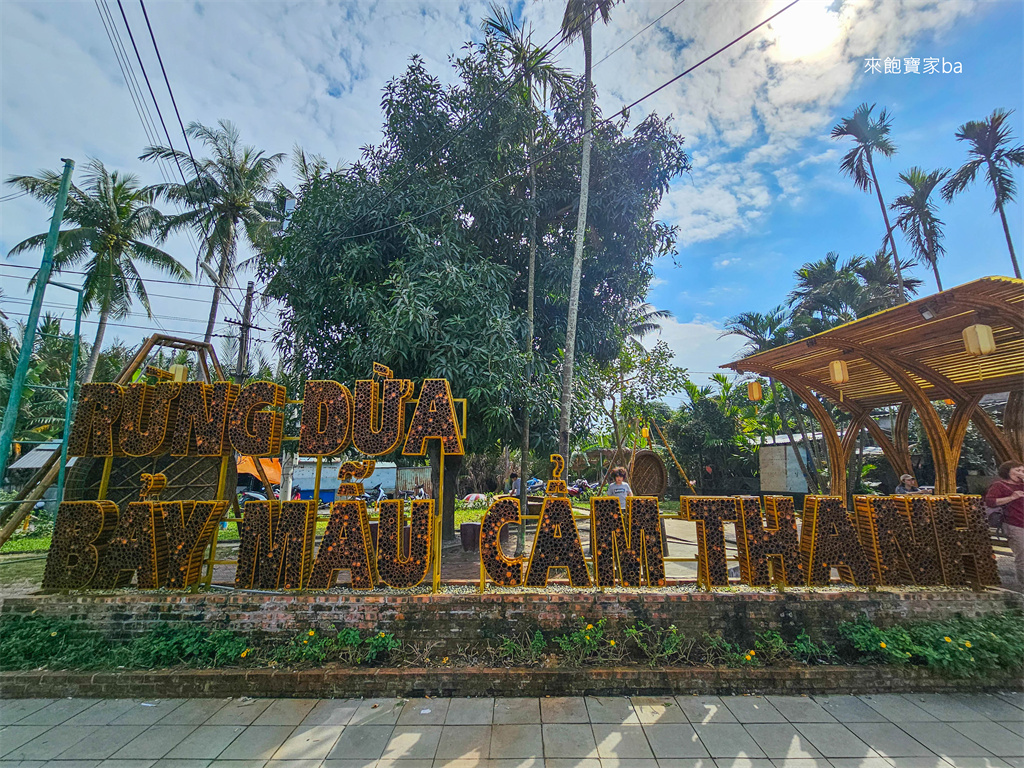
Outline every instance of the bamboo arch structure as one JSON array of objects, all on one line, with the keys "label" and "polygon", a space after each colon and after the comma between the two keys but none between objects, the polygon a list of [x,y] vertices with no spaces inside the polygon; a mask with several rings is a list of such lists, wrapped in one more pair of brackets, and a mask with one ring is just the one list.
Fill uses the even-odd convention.
[{"label": "bamboo arch structure", "polygon": [[[1024,459],[1024,280],[989,276],[864,318],[787,345],[751,355],[721,367],[773,377],[802,399],[821,426],[828,453],[830,494],[847,495],[846,468],[858,436],[865,428],[898,474],[910,473],[909,422],[911,412],[917,413],[930,445],[936,473],[936,494],[956,493],[956,470],[968,426],[972,422],[991,445],[998,460]],[[991,326],[997,347],[994,353],[977,357],[967,354],[961,332],[973,323]],[[979,406],[983,395],[1008,393],[1002,428]],[[877,408],[899,406],[889,434],[881,428],[873,414]],[[848,382],[835,385],[829,376],[830,361],[845,360],[849,374]],[[851,421],[844,433],[837,427],[826,401],[850,414]],[[939,400],[955,405],[947,424],[943,421],[933,403]]]}]

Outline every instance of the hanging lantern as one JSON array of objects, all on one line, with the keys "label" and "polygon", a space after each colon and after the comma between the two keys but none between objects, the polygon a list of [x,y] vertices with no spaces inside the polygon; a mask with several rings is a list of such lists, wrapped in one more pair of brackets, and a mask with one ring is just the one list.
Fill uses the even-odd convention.
[{"label": "hanging lantern", "polygon": [[751,381],[747,383],[747,395],[749,400],[754,402],[761,401],[763,396],[761,383],[757,381]]},{"label": "hanging lantern", "polygon": [[645,440],[649,439],[649,428],[645,426],[641,430],[641,434],[643,439]]},{"label": "hanging lantern", "polygon": [[834,360],[829,362],[829,374],[831,383],[839,385],[850,382],[850,378],[847,364],[845,360]]},{"label": "hanging lantern", "polygon": [[942,401],[947,405],[951,405],[949,406],[955,405],[955,400],[951,398],[946,398]]},{"label": "hanging lantern", "polygon": [[980,356],[990,354],[996,351],[996,344],[991,326],[980,324],[975,324],[965,328],[962,334],[965,347],[967,353],[973,356]]}]

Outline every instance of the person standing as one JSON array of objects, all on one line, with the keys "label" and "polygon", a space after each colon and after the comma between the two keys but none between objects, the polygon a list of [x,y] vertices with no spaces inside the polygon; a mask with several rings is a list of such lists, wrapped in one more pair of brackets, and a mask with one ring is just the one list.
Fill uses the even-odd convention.
[{"label": "person standing", "polygon": [[613,482],[608,485],[608,495],[618,498],[621,510],[625,510],[627,505],[627,497],[634,495],[626,480],[627,472],[624,467],[619,466],[612,469],[612,478]]},{"label": "person standing", "polygon": [[894,495],[909,494],[920,494],[924,492],[919,487],[913,475],[905,474],[900,477],[900,481],[894,491]]},{"label": "person standing", "polygon": [[512,496],[519,497],[520,493],[521,486],[520,479],[517,473],[513,472],[510,476],[511,486],[510,492]]},{"label": "person standing", "polygon": [[1001,507],[1003,511],[1003,529],[1013,553],[1015,573],[1018,587],[1024,589],[1024,463],[1017,461],[1008,461],[1000,465],[997,471],[1000,478],[990,486],[985,497],[985,504],[990,507]]}]

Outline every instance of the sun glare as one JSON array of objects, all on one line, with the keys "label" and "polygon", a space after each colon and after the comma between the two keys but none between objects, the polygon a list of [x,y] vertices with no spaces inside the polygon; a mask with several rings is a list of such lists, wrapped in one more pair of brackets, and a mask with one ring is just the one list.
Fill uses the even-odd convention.
[{"label": "sun glare", "polygon": [[842,25],[839,13],[830,9],[833,3],[820,0],[803,0],[783,13],[770,25],[775,35],[774,57],[783,61],[812,61],[825,56],[841,37]]}]

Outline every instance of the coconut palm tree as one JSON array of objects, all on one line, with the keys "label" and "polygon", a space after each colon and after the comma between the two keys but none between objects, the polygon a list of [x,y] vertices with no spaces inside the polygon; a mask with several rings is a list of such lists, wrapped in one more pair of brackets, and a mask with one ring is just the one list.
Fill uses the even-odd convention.
[{"label": "coconut palm tree", "polygon": [[904,233],[911,245],[914,254],[933,269],[938,291],[943,291],[937,265],[938,257],[945,252],[942,242],[943,234],[942,230],[943,222],[935,215],[937,208],[930,200],[930,195],[935,188],[950,173],[950,169],[940,169],[927,173],[916,165],[900,175],[900,180],[906,184],[909,189],[907,193],[896,198],[890,207],[898,213],[896,224]]},{"label": "coconut palm tree", "polygon": [[598,14],[607,25],[610,18],[610,10],[617,0],[568,0],[561,27],[563,41],[570,42],[578,37],[583,41],[584,53],[584,84],[583,125],[580,190],[580,196],[570,288],[560,404],[558,451],[569,463],[569,427],[571,415],[571,398],[577,321],[582,270],[583,248],[586,227],[590,172],[591,134],[593,118],[592,67],[592,33],[593,21]]},{"label": "coconut palm tree", "polygon": [[[570,82],[569,72],[555,65],[551,51],[532,44],[532,28],[524,28],[515,22],[510,12],[496,5],[492,5],[492,16],[484,21],[484,30],[495,37],[504,55],[507,65],[517,76],[518,88],[512,92],[529,105],[546,104],[549,95],[565,90]],[[525,138],[529,169],[531,210],[528,249],[526,356],[526,379],[528,384],[532,374],[534,335],[536,254],[538,241],[538,185],[533,157],[538,125],[543,121],[539,114],[537,121],[531,124]],[[524,407],[521,435],[521,500],[525,505],[526,493],[526,479],[529,473],[530,428],[530,405],[528,395]],[[521,553],[524,543],[525,527],[519,526],[520,542],[517,552]]]},{"label": "coconut palm tree", "polygon": [[280,220],[282,207],[275,204],[273,179],[278,165],[285,157],[284,152],[269,156],[252,146],[241,146],[238,130],[230,121],[221,120],[215,129],[194,121],[186,127],[187,136],[198,140],[209,149],[213,157],[192,161],[191,155],[182,151],[160,146],[148,146],[139,159],[148,160],[173,160],[189,177],[185,183],[167,183],[156,187],[167,200],[186,205],[187,211],[167,217],[164,232],[192,228],[200,238],[200,260],[207,265],[216,264],[217,283],[215,287],[205,337],[207,343],[212,338],[222,288],[231,278],[235,270],[238,244],[243,235],[251,247],[259,247],[272,232],[272,223]]},{"label": "coconut palm tree", "polygon": [[[148,295],[138,265],[151,266],[177,280],[186,281],[192,279],[189,271],[169,254],[145,241],[162,238],[164,217],[153,205],[157,193],[153,187],[142,187],[135,175],[108,171],[100,160],[91,159],[86,166],[83,187],[71,184],[63,220],[76,226],[60,231],[53,269],[57,272],[78,268],[85,272],[83,310],[88,313],[98,308],[99,322],[82,381],[90,382],[95,371],[108,321],[129,315],[134,300],[138,300],[148,315],[152,316]],[[49,205],[56,200],[62,174],[47,170],[36,176],[11,176],[7,182]],[[44,246],[48,234],[44,232],[26,239],[12,248],[10,256]]]},{"label": "coconut palm tree", "polygon": [[831,136],[834,140],[850,136],[857,144],[845,155],[840,166],[843,173],[853,178],[856,187],[864,191],[875,190],[884,221],[886,234],[892,251],[901,303],[907,301],[895,241],[873,163],[873,155],[877,153],[888,158],[896,152],[896,148],[890,139],[891,121],[888,111],[882,108],[877,120],[872,120],[871,113],[875,106],[864,103],[857,107],[851,117],[844,118],[832,128]]},{"label": "coconut palm tree", "polygon": [[979,170],[984,165],[988,181],[992,184],[995,195],[993,210],[1000,215],[1015,276],[1021,278],[1021,270],[1016,257],[1004,209],[1005,203],[1014,201],[1016,189],[1012,176],[1012,166],[1024,166],[1024,145],[1008,146],[1013,137],[1007,121],[1012,111],[997,109],[984,121],[970,121],[960,126],[956,133],[957,140],[969,142],[969,161],[959,168],[941,190],[944,199],[948,202],[972,184]]}]

